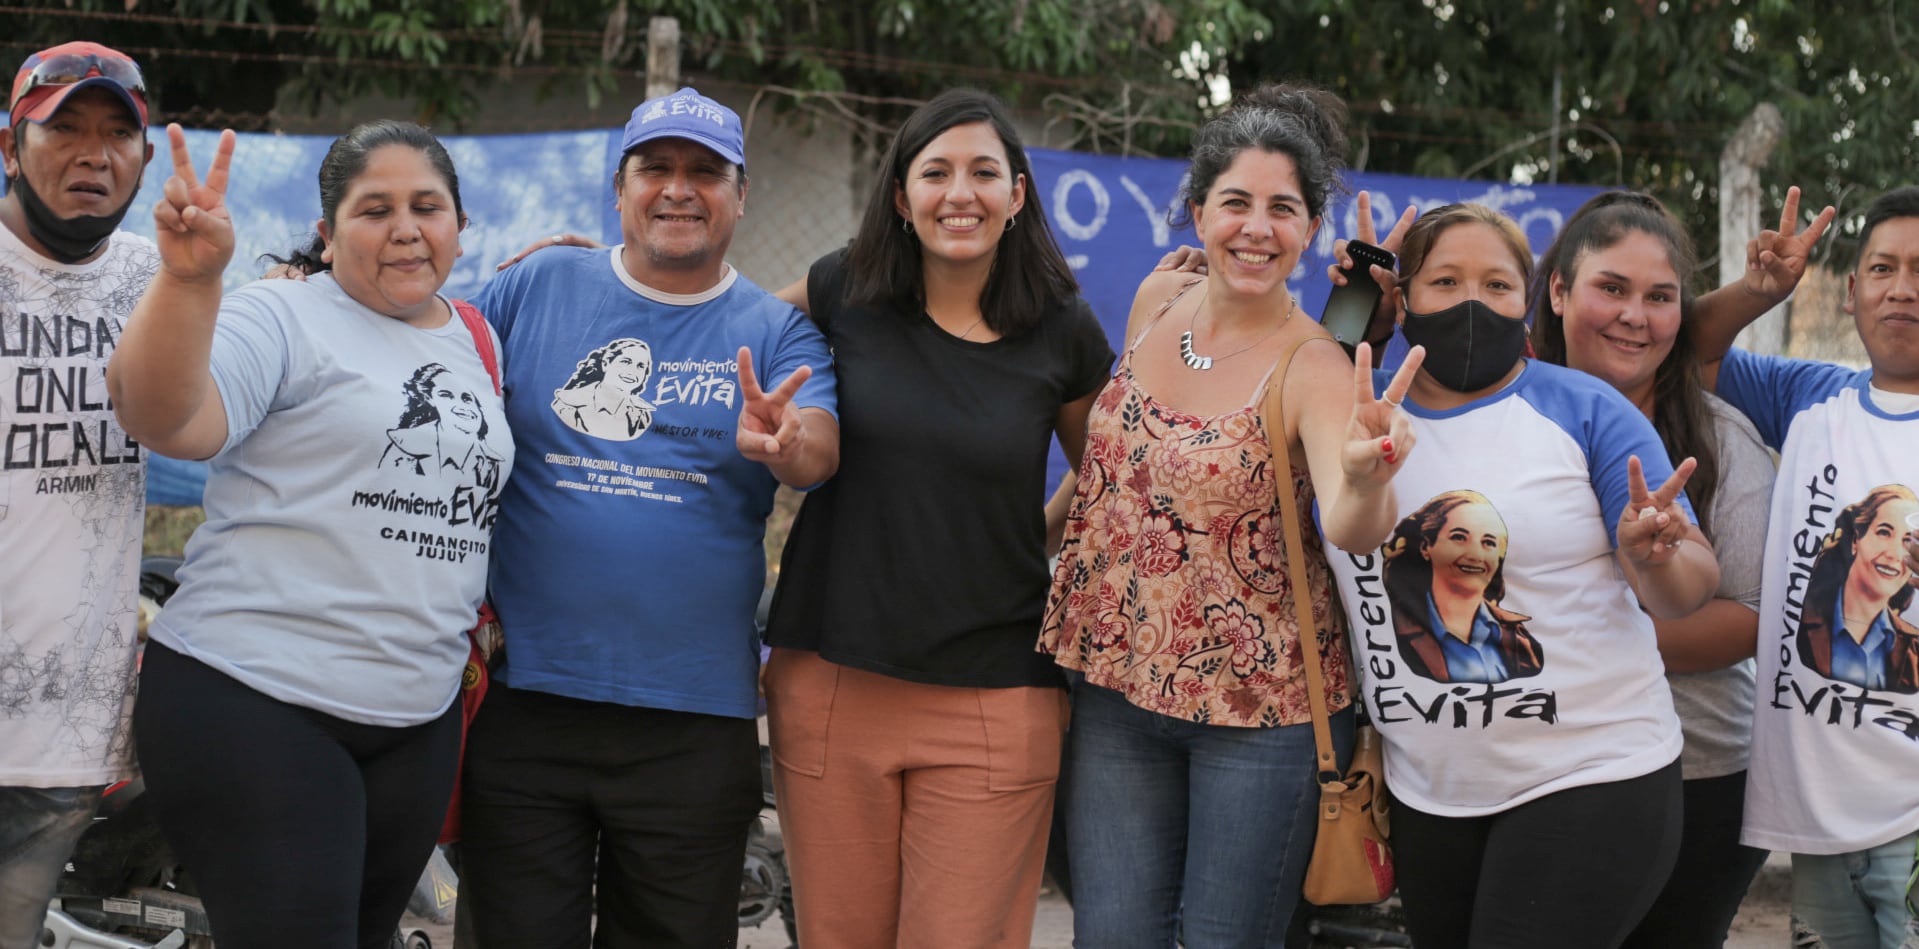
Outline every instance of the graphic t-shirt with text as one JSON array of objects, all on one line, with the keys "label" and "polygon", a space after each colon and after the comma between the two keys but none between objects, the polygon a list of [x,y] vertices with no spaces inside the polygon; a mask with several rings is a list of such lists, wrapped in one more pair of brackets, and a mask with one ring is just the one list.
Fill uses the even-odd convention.
[{"label": "graphic t-shirt with text", "polygon": [[210,367],[228,416],[228,442],[209,462],[205,523],[188,543],[179,589],[150,631],[154,640],[212,666],[268,696],[355,722],[387,726],[412,725],[438,717],[457,693],[468,650],[466,636],[483,596],[494,525],[515,449],[500,399],[465,323],[455,316],[436,328],[419,328],[363,307],[323,273],[305,281],[260,281],[224,298],[216,327]]},{"label": "graphic t-shirt with text", "polygon": [[104,371],[130,314],[159,264],[152,242],[127,232],[116,232],[99,259],[75,265],[58,264],[29,250],[11,230],[0,226],[0,433],[0,656],[0,786],[91,786],[118,780],[131,773],[131,737],[126,723],[132,702],[145,477],[143,451],[119,426],[108,397]]},{"label": "graphic t-shirt with text", "polygon": [[1405,400],[1419,444],[1393,482],[1400,520],[1382,549],[1359,556],[1327,546],[1346,606],[1367,710],[1385,740],[1388,782],[1397,798],[1426,813],[1461,818],[1495,813],[1560,790],[1642,776],[1670,764],[1681,751],[1681,735],[1650,618],[1641,609],[1615,560],[1616,524],[1629,499],[1628,458],[1637,455],[1652,486],[1669,478],[1672,468],[1651,423],[1616,390],[1582,373],[1531,360],[1516,381],[1492,396],[1439,412]]},{"label": "graphic t-shirt with text", "polygon": [[1827,855],[1871,848],[1919,829],[1919,687],[1919,592],[1904,562],[1901,541],[1919,505],[1919,399],[1871,391],[1871,373],[1815,362],[1732,351],[1718,374],[1718,394],[1746,413],[1781,458],[1766,546],[1757,656],[1757,699],[1742,841],[1754,847]]},{"label": "graphic t-shirt with text", "polygon": [[753,617],[765,576],[764,527],[778,483],[765,465],[742,456],[735,441],[742,405],[736,352],[748,347],[758,379],[769,391],[803,364],[815,373],[793,400],[799,408],[836,409],[834,377],[825,339],[804,314],[729,270],[717,286],[697,295],[666,294],[632,279],[616,246],[608,251],[559,248],[534,255],[497,276],[475,301],[499,331],[505,349],[507,409],[520,448],[515,473],[504,495],[490,593],[506,634],[506,661],[498,677],[510,686],[605,702],[746,718],[755,716],[758,645]]}]

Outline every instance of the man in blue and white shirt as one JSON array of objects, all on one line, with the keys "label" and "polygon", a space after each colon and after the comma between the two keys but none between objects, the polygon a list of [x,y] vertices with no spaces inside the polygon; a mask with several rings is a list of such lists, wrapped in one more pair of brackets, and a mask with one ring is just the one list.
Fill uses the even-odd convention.
[{"label": "man in blue and white shirt", "polygon": [[[1917,947],[1905,898],[1919,827],[1919,619],[1914,573],[1900,550],[1908,516],[1919,509],[1919,187],[1904,187],[1878,198],[1866,211],[1858,261],[1847,279],[1846,312],[1852,316],[1871,365],[1863,372],[1812,361],[1754,355],[1730,347],[1743,319],[1704,319],[1693,329],[1705,370],[1704,383],[1749,416],[1762,437],[1782,455],[1768,532],[1758,644],[1758,692],[1743,839],[1750,846],[1794,853],[1794,914],[1818,931],[1830,949]],[[1780,231],[1763,233],[1749,251],[1748,292],[1783,299],[1802,273],[1811,247],[1833,216],[1830,207],[1805,231],[1796,233],[1797,189],[1793,189]]]}]

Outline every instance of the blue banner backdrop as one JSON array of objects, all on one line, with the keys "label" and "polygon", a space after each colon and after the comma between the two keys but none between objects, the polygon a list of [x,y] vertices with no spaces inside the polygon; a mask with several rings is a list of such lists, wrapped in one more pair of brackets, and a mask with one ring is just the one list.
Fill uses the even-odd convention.
[{"label": "blue banner backdrop", "polygon": [[[483,285],[497,263],[539,237],[565,231],[595,233],[608,244],[620,241],[618,218],[610,195],[620,132],[618,128],[559,133],[442,137],[461,177],[463,204],[472,223],[462,236],[463,253],[445,289],[450,296],[470,296]],[[1032,148],[1034,178],[1027,205],[1041,207],[1117,351],[1137,282],[1167,251],[1196,239],[1168,224],[1188,163],[1179,159],[1123,158]],[[283,254],[309,237],[319,216],[317,170],[332,137],[245,133],[238,136],[228,193],[239,245],[225,280],[233,288],[258,277],[263,253]],[[1381,233],[1409,205],[1424,209],[1457,201],[1476,201],[1498,208],[1520,222],[1536,251],[1544,249],[1574,209],[1601,190],[1585,186],[1519,186],[1355,172],[1346,178],[1353,192],[1366,189]],[[1341,195],[1289,281],[1305,312],[1317,315],[1331,289],[1326,274],[1334,241],[1357,233],[1356,206],[1350,195]],[[198,504],[204,481],[204,465],[153,457],[147,499],[156,504]],[[152,236],[151,209],[173,167],[163,129],[153,129],[155,154],[126,222],[128,229]],[[212,157],[218,132],[188,129],[187,146],[202,176]],[[1405,346],[1396,339],[1387,359],[1396,363]],[[1064,467],[1056,456],[1055,477]]]}]

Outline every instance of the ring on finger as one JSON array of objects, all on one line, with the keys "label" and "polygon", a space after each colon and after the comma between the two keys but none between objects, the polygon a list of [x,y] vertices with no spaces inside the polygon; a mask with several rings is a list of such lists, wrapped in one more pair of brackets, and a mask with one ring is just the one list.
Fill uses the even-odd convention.
[{"label": "ring on finger", "polygon": [[550,238],[550,243],[557,245],[565,243],[565,235],[555,235]]},{"label": "ring on finger", "polygon": [[1381,397],[1380,401],[1391,409],[1389,410],[1397,411],[1401,409],[1402,403],[1403,402]]}]

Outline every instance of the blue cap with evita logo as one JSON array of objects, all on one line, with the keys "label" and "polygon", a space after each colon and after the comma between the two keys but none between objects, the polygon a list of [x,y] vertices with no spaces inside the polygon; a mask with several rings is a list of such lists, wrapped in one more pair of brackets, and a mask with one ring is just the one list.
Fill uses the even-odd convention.
[{"label": "blue cap with evita logo", "polygon": [[645,142],[663,138],[680,138],[692,141],[711,149],[729,162],[744,168],[742,121],[733,110],[699,93],[691,87],[685,87],[669,95],[649,100],[635,108],[624,130],[621,148],[622,155]]}]

